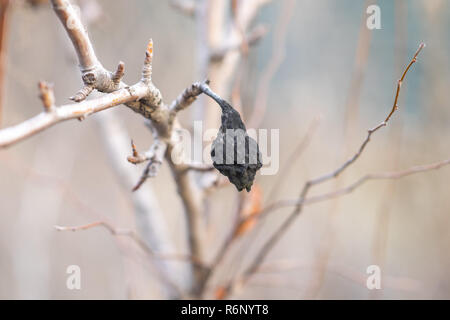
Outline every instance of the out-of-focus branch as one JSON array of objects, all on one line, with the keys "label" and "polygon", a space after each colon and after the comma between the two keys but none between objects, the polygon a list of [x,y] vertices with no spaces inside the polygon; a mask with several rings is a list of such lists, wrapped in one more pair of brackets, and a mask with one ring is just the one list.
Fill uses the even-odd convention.
[{"label": "out-of-focus branch", "polygon": [[109,231],[112,235],[117,236],[125,236],[129,237],[145,252],[152,257],[158,259],[164,260],[168,260],[189,261],[204,267],[204,264],[200,261],[193,260],[193,257],[187,255],[172,253],[160,253],[156,252],[150,247],[147,244],[134,230],[121,228],[117,228],[107,222],[103,221],[96,221],[88,224],[76,226],[60,226],[56,225],[54,226],[57,231],[73,231],[71,232],[86,230],[97,227],[103,227]]},{"label": "out-of-focus branch", "polygon": [[2,116],[4,93],[3,95],[4,87],[5,66],[6,54],[6,47],[8,31],[8,19],[10,4],[10,0],[0,0],[0,128],[2,121]]},{"label": "out-of-focus branch", "polygon": [[[343,112],[344,118],[343,126],[344,132],[344,137],[342,146],[338,150],[337,158],[349,153],[355,133],[356,124],[359,113],[359,99],[364,81],[364,75],[369,54],[370,42],[372,32],[367,27],[366,22],[367,16],[365,10],[362,9],[357,46],[355,54],[355,60]],[[309,283],[305,292],[306,297],[316,297],[318,293],[324,284],[327,267],[334,242],[335,232],[334,227],[335,221],[339,212],[339,201],[332,202],[328,215],[329,215],[326,224],[326,229],[324,232],[324,238],[321,242],[316,259],[316,271]],[[367,8],[372,4],[376,4],[376,0],[365,0],[363,8]],[[336,180],[334,184],[336,189],[340,188],[344,179],[340,180]]]},{"label": "out-of-focus branch", "polygon": [[[389,246],[389,229],[395,209],[392,204],[398,196],[399,184],[396,180],[393,180],[384,187],[381,196],[376,209],[371,248],[372,254],[372,263],[378,265],[381,270],[385,269],[387,259],[387,250]],[[394,40],[397,45],[396,53],[395,66],[396,73],[400,73],[403,66],[403,58],[407,52],[408,34],[408,4],[405,2],[395,2],[394,5],[395,22],[394,27]],[[390,165],[397,170],[404,145],[403,141],[404,137],[404,130],[405,116],[398,118],[396,127],[388,133],[389,146],[393,149],[390,153]],[[385,293],[380,290],[371,290],[368,298],[371,300],[380,300]],[[433,86],[430,82],[427,81],[428,85]],[[405,101],[404,96],[399,99]]]},{"label": "out-of-focus branch", "polygon": [[284,3],[280,14],[275,32],[272,48],[272,55],[258,85],[255,97],[254,107],[248,121],[248,127],[253,128],[257,128],[262,120],[266,111],[268,95],[270,91],[269,87],[273,77],[281,64],[285,56],[287,32],[289,24],[294,12],[295,0],[286,0]]},{"label": "out-of-focus branch", "polygon": [[[234,221],[230,231],[221,245],[208,269],[206,270],[204,279],[201,284],[201,294],[204,295],[208,283],[214,274],[219,268],[230,249],[234,243],[234,241],[253,228],[257,221],[259,213],[261,212],[261,203],[262,195],[261,190],[258,185],[255,185],[249,194],[239,194],[238,199],[237,208]],[[223,294],[228,289],[224,289]],[[242,249],[246,251],[246,248]]]},{"label": "out-of-focus branch", "polygon": [[170,0],[170,5],[174,8],[178,10],[180,12],[188,16],[192,17],[195,15],[196,9],[196,5],[195,1],[191,0]]},{"label": "out-of-focus branch", "polygon": [[[142,238],[140,238],[136,232],[130,229],[126,229],[116,228],[109,223],[104,221],[97,221],[85,225],[75,226],[60,226],[54,225],[55,229],[59,231],[73,231],[71,232],[86,230],[97,227],[102,227],[108,230],[112,235],[117,236],[126,236],[133,240],[143,251],[151,257],[160,260],[168,260],[187,261],[191,262],[191,258],[188,256],[173,254],[166,255],[164,254],[158,254],[153,251]],[[157,271],[161,279],[172,291],[176,292],[178,296],[182,296],[182,291],[171,279],[162,269],[156,268]]]},{"label": "out-of-focus branch", "polygon": [[281,166],[281,170],[277,176],[276,180],[269,193],[268,199],[273,199],[277,193],[280,189],[283,182],[287,180],[286,178],[290,172],[293,166],[298,160],[300,156],[308,146],[312,136],[315,132],[319,124],[320,118],[316,116],[310,124],[304,136],[298,145],[293,151],[283,166]]},{"label": "out-of-focus branch", "polygon": [[[347,146],[351,136],[354,134],[355,123],[359,113],[359,100],[363,86],[365,70],[366,70],[372,34],[371,30],[367,27],[366,22],[367,16],[365,10],[363,10],[359,31],[357,46],[355,54],[355,60],[351,75],[350,84],[347,94],[346,99],[344,115],[344,123],[343,127],[345,131],[345,141]],[[363,7],[366,8],[372,4],[376,4],[376,0],[366,0]]]},{"label": "out-of-focus branch", "polygon": [[[230,21],[227,0],[218,0],[214,1],[202,0],[197,2],[196,17],[198,38],[198,61],[200,78],[210,78],[212,85],[212,89],[222,96],[228,96],[235,73],[243,56],[243,50],[235,50],[246,44],[248,40],[244,35],[249,34],[248,29],[251,23],[260,10],[269,0],[256,0],[236,1],[232,3],[233,9],[233,23],[227,23]],[[204,128],[215,128],[219,127],[220,112],[217,108],[211,108],[213,102],[209,102],[201,101],[196,110],[198,118],[204,118]],[[213,57],[220,57],[219,61]]]},{"label": "out-of-focus branch", "polygon": [[26,0],[26,4],[27,3],[33,7],[36,7],[47,4],[48,2],[48,0]]},{"label": "out-of-focus branch", "polygon": [[[372,135],[381,128],[386,126],[393,114],[398,108],[397,102],[400,91],[401,85],[407,73],[411,67],[417,60],[418,55],[425,45],[422,43],[405,69],[398,83],[393,106],[385,120],[373,128],[368,130],[367,136],[355,154],[342,165],[335,170],[331,172],[307,181],[304,185],[301,191],[298,199],[299,203],[295,207],[293,211],[276,230],[264,243],[262,247],[248,267],[239,278],[240,278],[239,283],[245,283],[258,268],[278,242],[300,214],[303,208],[303,203],[309,191],[312,187],[337,177],[347,168],[357,160],[365,149]],[[227,292],[231,293],[236,283],[232,282],[227,285]]]},{"label": "out-of-focus branch", "polygon": [[265,36],[267,32],[267,28],[262,25],[259,25],[252,30],[245,38],[239,41],[238,39],[233,39],[235,41],[224,44],[222,47],[211,50],[210,54],[210,58],[211,62],[218,62],[224,58],[224,57],[229,51],[238,50],[242,47],[243,43],[247,45],[252,45],[257,44],[260,39]]},{"label": "out-of-focus branch", "polygon": [[[257,128],[262,120],[267,106],[267,100],[270,83],[274,75],[285,56],[285,44],[288,27],[291,18],[292,18],[295,1],[289,0],[283,2],[281,12],[278,17],[278,21],[273,41],[272,56],[269,60],[268,64],[259,82],[255,98],[254,107],[248,121],[247,127]],[[245,8],[237,5],[238,1],[235,1],[234,13],[236,29],[243,37],[244,31],[241,18],[251,6]],[[230,249],[232,248],[233,238],[228,237],[225,242],[221,247],[220,255],[226,256]],[[252,246],[252,242],[256,239],[260,228],[251,234],[253,238],[246,242],[240,249],[243,252]],[[256,216],[252,214],[251,217],[247,217],[247,221],[241,221],[242,224],[255,220]],[[235,270],[240,269],[241,260],[237,260]],[[234,232],[239,229],[239,224],[234,224]],[[260,5],[263,3],[255,1],[252,3]],[[224,292],[228,291],[224,289]]]},{"label": "out-of-focus branch", "polygon": [[[281,260],[277,261],[274,261],[261,265],[255,273],[261,274],[264,278],[272,273],[276,273],[296,270],[297,269],[314,269],[314,263],[302,261],[290,260]],[[412,278],[396,277],[387,275],[383,275],[383,287],[398,290],[420,292],[424,289],[422,283]],[[367,274],[361,272],[357,270],[353,270],[347,266],[336,264],[330,266],[329,271],[338,276],[354,282],[366,288],[367,278]]]}]

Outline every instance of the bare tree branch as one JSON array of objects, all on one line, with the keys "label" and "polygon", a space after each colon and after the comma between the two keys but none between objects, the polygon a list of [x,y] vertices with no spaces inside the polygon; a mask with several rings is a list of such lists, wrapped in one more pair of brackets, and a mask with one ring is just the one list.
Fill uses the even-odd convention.
[{"label": "bare tree branch", "polygon": [[[299,196],[298,202],[293,211],[276,230],[264,243],[262,247],[253,260],[240,277],[239,283],[245,283],[258,268],[285,233],[302,211],[303,207],[303,203],[311,187],[322,183],[331,179],[335,178],[358,159],[367,145],[373,133],[386,126],[392,115],[398,108],[397,102],[400,91],[401,85],[407,73],[411,67],[417,60],[418,55],[425,45],[422,43],[405,69],[398,83],[393,106],[385,120],[373,128],[368,130],[368,135],[356,153],[342,165],[335,170],[331,172],[307,181],[304,185]],[[227,292],[230,293],[236,284],[232,282],[227,285]]]},{"label": "bare tree branch", "polygon": [[279,21],[276,28],[272,48],[272,56],[269,60],[268,64],[259,82],[255,97],[254,107],[248,121],[248,126],[251,128],[257,128],[262,120],[264,116],[267,106],[267,98],[270,91],[269,87],[273,77],[284,59],[285,55],[286,41],[289,23],[293,15],[295,4],[295,0],[288,0],[283,3],[282,11],[279,16]]},{"label": "bare tree branch", "polygon": [[[174,163],[171,157],[177,141],[177,130],[180,126],[175,117],[176,113],[189,105],[194,97],[182,94],[182,98],[171,104],[172,110],[164,103],[160,92],[151,81],[151,67],[153,51],[153,44],[151,40],[147,48],[141,80],[133,86],[128,86],[120,80],[124,73],[124,64],[120,62],[114,74],[104,68],[96,56],[86,31],[75,11],[68,0],[51,0],[55,12],[61,21],[73,44],[78,57],[84,86],[72,99],[81,103],[53,107],[51,111],[46,111],[31,119],[12,127],[0,130],[0,147],[5,147],[37,133],[61,121],[78,118],[82,119],[91,114],[117,105],[124,104],[150,121],[154,134],[162,144],[166,146],[165,151],[158,154],[159,159],[163,153],[173,173],[185,210],[188,228],[188,237],[191,254],[198,260],[201,256],[201,237],[202,231],[201,222],[202,204],[204,195],[196,184],[190,172],[186,172],[186,165]],[[87,101],[85,99],[94,89],[107,94],[98,98]],[[203,271],[194,264],[194,277],[198,279]],[[202,93],[197,91],[193,95]]]},{"label": "bare tree branch", "polygon": [[180,12],[186,15],[191,17],[195,16],[196,10],[197,9],[195,1],[191,0],[170,0],[170,5],[174,8],[178,10]]},{"label": "bare tree branch", "polygon": [[34,117],[19,124],[0,130],[0,148],[7,147],[22,140],[38,133],[60,122],[72,119],[76,119],[82,117],[86,117],[94,113],[125,103],[138,100],[144,97],[148,94],[148,89],[139,83],[127,89],[122,89],[96,99],[86,101],[76,104],[71,104],[54,107],[51,112],[46,111],[41,113]]},{"label": "bare tree branch", "polygon": [[278,173],[276,180],[271,189],[268,196],[268,199],[273,199],[277,193],[280,189],[283,182],[287,180],[286,178],[290,172],[293,166],[298,160],[301,155],[308,145],[319,124],[320,118],[316,116],[310,124],[304,136],[298,145],[292,152],[285,163],[282,167],[281,172]]},{"label": "bare tree branch", "polygon": [[211,62],[215,62],[216,63],[222,60],[229,51],[237,50],[241,48],[244,42],[247,45],[252,45],[257,44],[259,40],[267,34],[267,28],[261,25],[259,25],[252,30],[251,30],[249,34],[243,39],[239,41],[238,39],[232,39],[235,41],[224,44],[221,48],[212,49],[210,53],[210,58]]},{"label": "bare tree branch", "polygon": [[[200,82],[196,82],[189,87],[184,90],[171,104],[169,108],[173,117],[176,113],[180,111],[185,109],[191,105],[202,92],[201,87],[200,89],[201,84]],[[207,80],[203,82],[208,85],[209,81]]]}]

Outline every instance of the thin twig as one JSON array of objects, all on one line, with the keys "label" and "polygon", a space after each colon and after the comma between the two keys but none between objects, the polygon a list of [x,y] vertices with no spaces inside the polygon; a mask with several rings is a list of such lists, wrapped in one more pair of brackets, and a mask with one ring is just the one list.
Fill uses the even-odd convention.
[{"label": "thin twig", "polygon": [[267,97],[270,90],[270,84],[275,74],[285,57],[286,43],[285,45],[289,24],[294,12],[295,0],[289,0],[283,2],[282,12],[280,13],[272,45],[272,56],[269,61],[258,84],[258,87],[256,91],[254,106],[248,122],[248,127],[253,128],[257,128],[263,119],[267,106]]},{"label": "thin twig", "polygon": [[298,160],[301,155],[307,147],[320,122],[320,118],[316,117],[309,125],[305,135],[301,140],[297,147],[293,150],[291,154],[285,162],[283,166],[281,166],[281,170],[278,174],[276,180],[268,194],[268,199],[274,199],[277,193],[280,189],[283,182],[287,180],[286,178],[290,172],[294,165]]},{"label": "thin twig", "polygon": [[141,237],[134,231],[130,229],[117,228],[113,226],[109,223],[104,221],[96,221],[88,224],[76,226],[60,226],[56,225],[54,226],[57,231],[71,231],[73,232],[86,230],[97,227],[103,227],[109,231],[112,235],[117,236],[126,236],[131,238],[145,252],[152,257],[157,259],[174,260],[192,262],[204,268],[204,263],[200,261],[194,260],[192,256],[188,255],[180,254],[176,254],[158,253],[151,249]]},{"label": "thin twig", "polygon": [[404,170],[391,172],[384,172],[364,175],[351,184],[347,186],[334,191],[301,199],[302,198],[294,199],[288,199],[277,201],[264,208],[260,214],[260,219],[261,219],[281,208],[302,205],[308,205],[336,198],[350,193],[368,181],[373,180],[386,180],[399,179],[411,175],[423,172],[439,169],[450,164],[450,159],[446,159],[441,161],[423,165],[414,166]]}]

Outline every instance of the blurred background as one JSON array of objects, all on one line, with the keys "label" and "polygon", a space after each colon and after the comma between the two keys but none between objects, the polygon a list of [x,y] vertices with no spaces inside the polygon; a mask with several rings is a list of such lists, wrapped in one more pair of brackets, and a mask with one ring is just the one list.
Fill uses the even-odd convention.
[{"label": "blurred background", "polygon": [[[256,177],[261,207],[279,199],[293,199],[297,197],[305,181],[335,169],[356,152],[370,128],[383,121],[392,107],[397,79],[422,41],[427,45],[407,76],[400,94],[399,109],[386,127],[376,133],[361,158],[341,176],[312,190],[312,194],[320,194],[346,186],[365,174],[398,170],[449,158],[450,82],[449,54],[450,2],[445,0],[372,1],[334,0],[273,0],[260,8],[249,26],[264,25],[268,32],[242,56],[227,86],[218,90],[222,96],[238,105],[246,121],[254,116],[253,110],[266,103],[268,108],[258,111],[259,128],[280,129],[280,172],[288,166],[290,171],[280,182],[277,175]],[[113,236],[103,228],[66,232],[56,232],[54,225],[73,226],[104,220],[119,228],[137,229],[130,197],[132,185],[124,185],[111,163],[99,125],[103,113],[114,113],[125,127],[128,135],[143,150],[151,145],[151,136],[141,116],[122,106],[89,117],[84,121],[64,122],[7,149],[0,150],[0,299],[133,299],[162,298],[157,288],[158,277],[146,254],[130,238]],[[255,274],[246,285],[233,293],[232,298],[269,299],[450,299],[450,202],[448,187],[450,167],[396,180],[370,181],[344,197],[308,206],[266,259],[267,269]],[[200,55],[202,26],[193,18],[182,14],[167,1],[146,0],[78,1],[98,57],[107,69],[114,70],[120,60],[125,61],[125,82],[131,84],[139,81],[145,47],[150,37],[154,42],[153,80],[168,103],[193,82],[202,80],[205,74]],[[19,123],[42,111],[36,83],[43,79],[53,83],[57,104],[64,104],[82,85],[75,55],[64,30],[47,1],[18,1],[11,1],[7,19],[1,118],[1,128]],[[210,261],[230,230],[239,197],[234,187],[228,184],[209,193],[205,212],[207,248],[205,260]],[[268,216],[255,233],[249,233],[236,241],[217,274],[217,282],[237,276],[271,233],[293,209],[283,208]],[[170,170],[164,162],[157,177],[148,180],[169,227],[170,236],[182,253],[186,250],[183,211]],[[381,8],[381,30],[366,29],[366,6],[375,3]],[[82,276],[82,290],[68,290],[66,268],[70,265],[80,265]],[[374,264],[380,266],[382,274],[382,290],[368,290],[366,268]],[[182,124],[189,129],[206,101],[202,98],[180,115]],[[126,163],[127,152],[122,158],[131,174],[139,176],[143,168]],[[308,135],[306,147],[298,158],[289,156]],[[232,15],[234,1],[226,1],[227,15]]]}]

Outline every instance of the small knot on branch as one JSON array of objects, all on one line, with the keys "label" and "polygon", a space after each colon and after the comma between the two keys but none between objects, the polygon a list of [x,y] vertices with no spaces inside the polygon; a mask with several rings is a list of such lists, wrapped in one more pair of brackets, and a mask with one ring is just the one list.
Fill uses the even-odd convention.
[{"label": "small knot on branch", "polygon": [[40,81],[38,85],[40,91],[40,95],[39,96],[43,103],[46,112],[50,112],[54,109],[54,105],[55,101],[53,90],[53,85],[45,82],[44,81]]},{"label": "small knot on branch", "polygon": [[94,85],[96,81],[96,77],[97,78],[94,72],[90,71],[91,72],[87,72],[82,75],[82,79],[86,86],[87,85]]},{"label": "small knot on branch", "polygon": [[152,70],[153,49],[153,41],[151,38],[147,46],[142,75],[142,81],[147,84],[151,82]]}]

